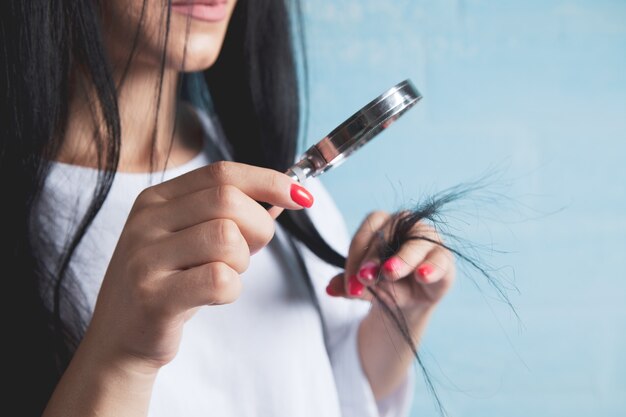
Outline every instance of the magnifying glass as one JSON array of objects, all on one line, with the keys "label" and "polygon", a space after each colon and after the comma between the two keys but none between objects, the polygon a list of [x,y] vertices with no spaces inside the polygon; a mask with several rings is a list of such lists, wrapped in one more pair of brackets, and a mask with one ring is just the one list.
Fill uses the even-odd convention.
[{"label": "magnifying glass", "polygon": [[315,177],[341,164],[354,152],[364,145],[389,126],[409,109],[415,105],[422,97],[411,81],[407,79],[390,88],[358,111],[316,144],[312,146],[304,153],[299,161],[286,171],[287,175],[302,183],[308,178]]}]

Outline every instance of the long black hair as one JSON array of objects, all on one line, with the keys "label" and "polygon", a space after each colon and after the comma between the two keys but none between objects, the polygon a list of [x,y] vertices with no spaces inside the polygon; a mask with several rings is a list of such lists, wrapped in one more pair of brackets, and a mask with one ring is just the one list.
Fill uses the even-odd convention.
[{"label": "long black hair", "polygon": [[[45,306],[39,292],[43,285],[50,285],[50,275],[35,255],[30,232],[32,207],[41,190],[47,174],[47,160],[54,158],[63,139],[67,121],[71,70],[79,66],[94,87],[102,113],[107,137],[100,145],[104,170],[88,217],[93,219],[110,186],[119,155],[120,129],[116,92],[101,38],[98,4],[87,0],[64,0],[56,2],[30,0],[2,2],[0,13],[0,60],[2,67],[0,78],[0,186],[4,195],[0,220],[2,228],[0,258],[3,268],[2,304],[6,307],[4,338],[8,351],[4,378],[19,394],[6,395],[7,407],[24,415],[40,415],[65,365],[73,336],[68,329],[57,325],[54,312]],[[17,401],[24,393],[28,393],[28,402]]]}]

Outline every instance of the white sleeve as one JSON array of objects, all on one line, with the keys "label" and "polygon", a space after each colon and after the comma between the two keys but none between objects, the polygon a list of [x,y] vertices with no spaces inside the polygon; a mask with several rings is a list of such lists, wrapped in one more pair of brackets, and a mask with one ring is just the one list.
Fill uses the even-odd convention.
[{"label": "white sleeve", "polygon": [[[365,301],[331,297],[327,295],[325,289],[330,279],[342,270],[320,260],[301,244],[299,245],[318,299],[327,331],[327,344],[340,402],[343,417],[405,417],[409,414],[414,388],[414,375],[410,370],[406,379],[396,391],[380,401],[376,401],[360,361],[357,339],[359,324],[368,311],[370,303]],[[315,197],[315,202],[309,214],[318,231],[332,247],[340,253],[346,254],[351,240],[342,216],[332,199],[318,179],[307,180],[306,186]]]}]

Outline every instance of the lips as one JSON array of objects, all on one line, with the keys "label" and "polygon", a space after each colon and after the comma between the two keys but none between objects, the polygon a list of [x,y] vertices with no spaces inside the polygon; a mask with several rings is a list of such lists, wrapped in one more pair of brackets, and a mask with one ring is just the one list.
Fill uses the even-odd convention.
[{"label": "lips", "polygon": [[228,0],[188,0],[186,1],[172,1],[172,6],[189,5],[208,5],[213,6],[221,4],[226,4]]},{"label": "lips", "polygon": [[195,1],[180,1],[172,3],[172,12],[188,16],[194,19],[210,22],[218,22],[224,20],[227,16],[227,0],[197,0]]}]

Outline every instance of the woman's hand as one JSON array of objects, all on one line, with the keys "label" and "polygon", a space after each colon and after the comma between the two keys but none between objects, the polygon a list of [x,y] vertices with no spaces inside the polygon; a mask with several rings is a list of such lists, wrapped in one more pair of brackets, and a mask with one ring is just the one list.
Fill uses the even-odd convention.
[{"label": "woman's hand", "polygon": [[[131,211],[107,270],[97,302],[93,318],[85,338],[100,351],[98,356],[114,363],[133,363],[147,368],[157,369],[172,360],[178,349],[184,322],[192,316],[199,306],[232,303],[239,297],[241,289],[240,275],[248,267],[250,255],[269,243],[275,231],[274,220],[283,209],[299,209],[312,204],[313,198],[307,191],[284,174],[272,170],[231,162],[218,162],[145,190],[138,198]],[[256,201],[267,202],[275,206],[269,212]]]},{"label": "woman's hand", "polygon": [[[378,211],[370,214],[361,225],[355,235],[350,246],[345,273],[334,277],[326,288],[329,295],[372,300],[372,295],[364,288],[375,284],[390,291],[394,296],[398,305],[409,318],[433,306],[441,299],[451,286],[455,277],[455,269],[454,258],[450,252],[435,243],[425,240],[410,240],[404,243],[398,252],[381,265],[377,255],[382,243],[381,236],[388,237],[391,225],[391,216],[384,212]],[[425,237],[434,242],[442,241],[437,233],[432,227],[417,222],[410,234]]]},{"label": "woman's hand", "polygon": [[[377,255],[381,245],[386,241],[391,230],[392,217],[384,212],[374,212],[367,217],[356,233],[351,244],[344,274],[338,275],[331,280],[327,288],[328,295],[372,300],[372,295],[365,288],[372,285],[387,291],[378,291],[384,302],[393,308],[393,301],[387,295],[392,295],[407,321],[413,342],[417,346],[434,307],[450,288],[455,278],[455,266],[452,254],[434,242],[441,242],[440,238],[433,228],[418,222],[408,235],[425,237],[429,240],[410,240],[404,243],[396,253],[381,265]],[[360,322],[358,336],[358,352],[361,363],[376,399],[383,399],[395,390],[405,380],[407,371],[414,360],[413,352],[400,332],[395,331],[377,301],[373,299],[373,305],[366,317]]]}]

